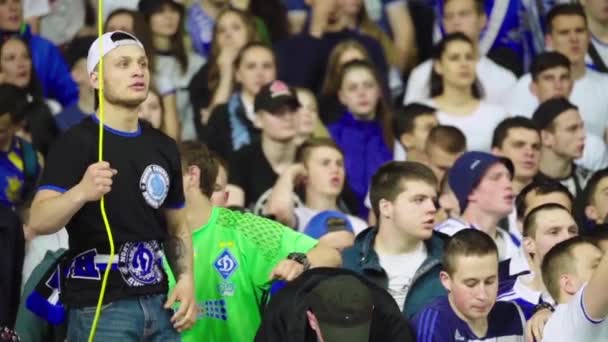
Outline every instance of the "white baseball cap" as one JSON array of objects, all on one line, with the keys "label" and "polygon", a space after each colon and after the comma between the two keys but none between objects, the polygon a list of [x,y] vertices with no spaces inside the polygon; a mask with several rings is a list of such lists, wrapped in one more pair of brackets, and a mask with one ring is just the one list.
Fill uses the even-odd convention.
[{"label": "white baseball cap", "polygon": [[[88,51],[87,62],[87,70],[88,74],[91,74],[101,59],[101,57],[106,55],[113,50],[121,46],[133,45],[137,45],[144,49],[143,45],[136,37],[129,33],[122,31],[105,32],[101,37],[98,37],[91,45]],[[101,53],[99,45],[102,41],[103,55]],[[130,36],[130,39],[125,39],[124,35]],[[118,37],[115,36],[119,33]]]}]

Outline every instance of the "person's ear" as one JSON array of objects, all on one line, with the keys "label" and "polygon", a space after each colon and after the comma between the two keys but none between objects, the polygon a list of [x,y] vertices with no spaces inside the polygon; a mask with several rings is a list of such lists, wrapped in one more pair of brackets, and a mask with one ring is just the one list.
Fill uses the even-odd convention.
[{"label": "person's ear", "polygon": [[529,254],[534,254],[537,252],[536,249],[536,244],[535,240],[529,237],[524,237],[522,241],[523,248],[526,254],[531,255]]},{"label": "person's ear", "polygon": [[392,218],[394,209],[393,203],[385,199],[380,199],[379,204],[379,210],[380,216],[384,219],[390,220]]},{"label": "person's ear", "polygon": [[449,274],[445,271],[440,271],[439,278],[440,276],[440,280],[443,286],[446,290],[447,292],[451,292],[452,284],[451,278]]},{"label": "person's ear", "polygon": [[412,134],[408,133],[403,133],[399,138],[400,143],[405,147],[406,151],[410,150],[413,147],[414,143],[414,137]]},{"label": "person's ear", "polygon": [[532,94],[536,97],[538,97],[538,87],[535,81],[531,81],[529,85],[529,89]]},{"label": "person's ear", "polygon": [[96,90],[99,89],[98,84],[99,80],[98,76],[98,72],[95,70],[89,75],[89,79],[91,87]]},{"label": "person's ear", "polygon": [[441,76],[442,74],[443,76],[443,69],[440,62],[436,61],[433,61],[433,68],[436,73]]},{"label": "person's ear", "polygon": [[548,148],[550,148],[554,145],[555,141],[555,137],[554,134],[553,134],[547,130],[543,129],[542,131],[541,129],[541,142],[542,146],[544,146]]},{"label": "person's ear", "polygon": [[599,218],[599,216],[597,210],[594,205],[589,205],[585,207],[585,215],[586,217],[594,222],[597,222]]}]

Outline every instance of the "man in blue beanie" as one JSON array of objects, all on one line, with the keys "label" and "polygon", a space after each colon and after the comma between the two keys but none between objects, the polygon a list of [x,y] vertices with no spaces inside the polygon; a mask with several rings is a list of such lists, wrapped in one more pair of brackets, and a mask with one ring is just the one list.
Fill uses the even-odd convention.
[{"label": "man in blue beanie", "polygon": [[474,228],[484,231],[493,238],[498,248],[500,260],[504,260],[516,255],[519,245],[516,238],[502,228],[498,227],[498,223],[509,215],[513,208],[515,196],[512,187],[512,180],[514,172],[514,165],[509,159],[500,157],[485,152],[471,151],[465,153],[455,162],[448,175],[448,182],[459,203],[462,214],[460,219],[451,218],[438,225],[435,229],[450,236],[463,229]]}]

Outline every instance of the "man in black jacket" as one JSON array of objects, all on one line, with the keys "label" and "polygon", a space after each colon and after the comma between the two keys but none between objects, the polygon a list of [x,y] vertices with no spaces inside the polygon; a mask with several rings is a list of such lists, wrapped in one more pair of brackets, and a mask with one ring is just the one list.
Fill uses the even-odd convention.
[{"label": "man in black jacket", "polygon": [[0,289],[0,293],[2,293],[4,298],[0,302],[0,327],[4,326],[10,328],[14,327],[17,311],[19,305],[21,278],[25,246],[23,230],[19,217],[10,209],[0,205]]},{"label": "man in black jacket", "polygon": [[[296,342],[313,342],[318,341],[331,342],[345,340],[350,342],[367,341],[403,342],[414,341],[409,326],[392,297],[385,290],[352,271],[334,268],[315,268],[305,272],[274,295],[265,310],[261,325],[256,336],[255,342],[291,341]],[[336,340],[335,334],[340,334]]]}]

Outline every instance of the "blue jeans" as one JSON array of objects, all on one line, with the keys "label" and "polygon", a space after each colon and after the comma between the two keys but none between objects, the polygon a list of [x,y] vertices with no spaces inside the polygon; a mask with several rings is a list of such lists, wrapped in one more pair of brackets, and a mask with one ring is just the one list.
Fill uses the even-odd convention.
[{"label": "blue jeans", "polygon": [[[179,333],[173,327],[170,321],[173,311],[162,308],[166,300],[166,295],[153,295],[122,299],[103,306],[99,319],[94,340],[96,342],[116,342],[120,341],[131,342],[151,341],[176,342],[181,341]],[[95,307],[86,307],[78,309],[70,309],[68,320],[68,342],[87,342],[95,313]]]}]

